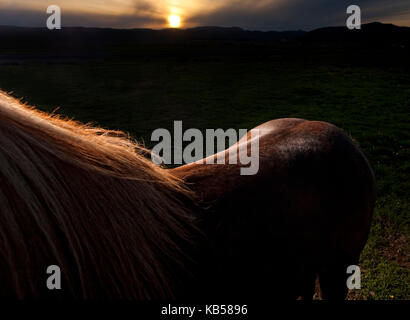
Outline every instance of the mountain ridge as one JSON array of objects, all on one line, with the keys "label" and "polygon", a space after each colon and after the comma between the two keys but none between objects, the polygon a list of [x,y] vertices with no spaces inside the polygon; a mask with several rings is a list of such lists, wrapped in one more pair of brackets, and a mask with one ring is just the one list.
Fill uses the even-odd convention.
[{"label": "mountain ridge", "polygon": [[160,30],[146,29],[129,29],[66,27],[61,30],[51,31],[46,28],[35,28],[4,26],[0,26],[0,56],[4,59],[40,59],[86,57],[94,58],[125,57],[176,57],[181,60],[185,57],[220,56],[276,56],[280,50],[289,55],[298,55],[308,52],[314,55],[316,51],[327,54],[332,52],[340,54],[341,49],[346,55],[350,52],[369,52],[384,51],[383,55],[399,55],[404,57],[410,53],[410,27],[402,27],[389,24],[371,23],[362,25],[361,30],[350,30],[346,27],[326,27],[307,32],[302,30],[290,31],[255,31],[247,30],[237,27],[199,27],[187,29],[164,29]]},{"label": "mountain ridge", "polygon": [[410,37],[410,27],[403,27],[390,24],[385,24],[377,22],[364,24],[360,30],[349,30],[348,28],[339,26],[319,28],[311,31],[296,30],[292,31],[262,31],[248,30],[237,27],[225,27],[207,26],[183,29],[152,29],[142,28],[126,29],[104,28],[72,27],[65,27],[61,30],[56,30],[51,32],[46,28],[38,28],[7,26],[0,26],[0,38],[4,41],[17,42],[20,37],[21,42],[30,37],[46,40],[59,40],[68,41],[75,40],[93,43],[98,41],[119,42],[156,42],[160,43],[194,41],[262,41],[266,42],[295,41],[323,41],[327,42],[342,41],[360,41],[364,40],[388,42],[392,40],[396,41],[400,39],[408,44]]}]

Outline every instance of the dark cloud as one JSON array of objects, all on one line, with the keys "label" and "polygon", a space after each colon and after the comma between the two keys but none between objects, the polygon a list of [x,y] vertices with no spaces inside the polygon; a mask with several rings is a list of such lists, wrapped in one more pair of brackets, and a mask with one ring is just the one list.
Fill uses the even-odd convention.
[{"label": "dark cloud", "polygon": [[[223,4],[206,12],[192,16],[185,16],[185,22],[190,26],[206,25],[225,26],[237,26],[253,30],[293,30],[300,29],[309,30],[324,26],[343,25],[347,19],[346,8],[353,3],[362,7],[363,22],[381,21],[395,23],[395,17],[400,16],[400,22],[410,25],[410,1],[398,0],[298,0],[227,0],[218,2]],[[123,16],[94,14],[65,13],[63,9],[62,20],[63,26],[79,26],[112,27],[120,28],[141,27],[158,28],[166,26],[166,19],[155,0],[136,0],[133,12]],[[47,17],[46,13],[26,10],[1,9],[0,14],[0,25],[45,26]]]},{"label": "dark cloud", "polygon": [[[147,14],[140,10],[139,11],[129,15],[109,15],[72,13],[74,12],[66,13],[62,9],[62,26],[103,27],[125,28],[138,27],[150,27],[154,28],[165,24],[167,19]],[[2,9],[0,12],[0,25],[26,26],[29,27],[45,27],[48,16],[46,12],[42,12],[31,10]]]},{"label": "dark cloud", "polygon": [[154,4],[155,2],[147,0],[138,0],[134,1],[134,7],[135,11],[134,13],[138,15],[144,14],[155,15],[159,15],[160,13],[156,5]]},{"label": "dark cloud", "polygon": [[408,23],[410,26],[410,1],[394,0],[360,0],[356,1],[348,0],[312,0],[308,1],[304,0],[282,1],[247,1],[232,0],[225,5],[212,11],[194,16],[189,19],[189,22],[194,25],[238,26],[248,29],[269,30],[281,30],[302,29],[309,30],[323,26],[342,25],[346,22],[347,15],[346,10],[349,5],[355,4],[360,6],[362,10],[362,16],[363,22],[371,22],[387,18],[391,18],[397,15],[406,14],[408,18]]}]

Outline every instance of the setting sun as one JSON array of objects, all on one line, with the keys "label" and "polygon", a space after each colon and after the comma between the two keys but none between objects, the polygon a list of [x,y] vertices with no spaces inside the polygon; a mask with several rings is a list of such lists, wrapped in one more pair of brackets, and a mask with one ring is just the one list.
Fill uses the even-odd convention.
[{"label": "setting sun", "polygon": [[168,19],[169,21],[169,26],[172,28],[179,28],[181,24],[181,20],[180,16],[176,15],[170,15]]}]

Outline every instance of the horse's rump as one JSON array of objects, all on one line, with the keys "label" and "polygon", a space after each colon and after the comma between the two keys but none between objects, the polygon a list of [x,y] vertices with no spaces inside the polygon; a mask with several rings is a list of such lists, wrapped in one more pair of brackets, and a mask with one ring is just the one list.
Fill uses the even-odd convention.
[{"label": "horse's rump", "polygon": [[[375,182],[373,173],[366,159],[352,140],[338,128],[327,123],[292,119],[282,119],[269,122],[257,128],[261,131],[259,173],[254,176],[239,176],[240,165],[235,166],[190,164],[172,171],[190,184],[191,188],[202,197],[203,205],[209,209],[208,232],[211,239],[210,262],[206,268],[209,278],[204,282],[222,298],[228,296],[242,298],[294,298],[301,296],[307,299],[312,298],[316,277],[322,275],[321,286],[327,298],[344,297],[346,290],[347,266],[358,263],[359,256],[367,240],[375,198]],[[238,143],[247,143],[245,139]],[[328,284],[336,291],[331,291]]]}]

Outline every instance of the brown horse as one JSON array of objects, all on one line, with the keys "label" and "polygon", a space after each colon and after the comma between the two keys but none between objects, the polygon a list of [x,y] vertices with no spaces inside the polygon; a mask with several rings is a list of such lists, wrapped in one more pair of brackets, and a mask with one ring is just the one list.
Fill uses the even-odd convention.
[{"label": "brown horse", "polygon": [[[312,298],[317,275],[324,299],[345,298],[346,292],[347,266],[358,263],[359,256],[367,240],[375,197],[375,180],[369,164],[352,140],[339,129],[327,123],[291,119],[275,120],[260,126],[260,170],[256,176],[240,176],[240,165],[209,165],[194,163],[170,171],[156,166],[147,157],[149,152],[120,133],[83,125],[37,111],[0,92],[0,296],[18,298],[138,299],[211,298]],[[48,290],[46,286],[46,267],[57,264],[62,270],[62,290]],[[239,144],[248,143],[244,138]]]},{"label": "brown horse", "polygon": [[[375,197],[375,179],[367,160],[350,138],[335,126],[322,122],[307,121],[299,119],[282,119],[268,122],[258,127],[260,134],[260,170],[256,176],[240,176],[240,166],[190,164],[171,171],[190,185],[199,198],[202,206],[206,208],[206,233],[209,237],[210,253],[206,282],[220,296],[271,298],[297,298],[312,299],[315,287],[315,279],[319,277],[322,297],[328,299],[344,299],[347,293],[347,266],[358,264],[360,254],[367,240]],[[238,144],[250,142],[245,136]],[[224,152],[229,157],[229,149]]]}]

